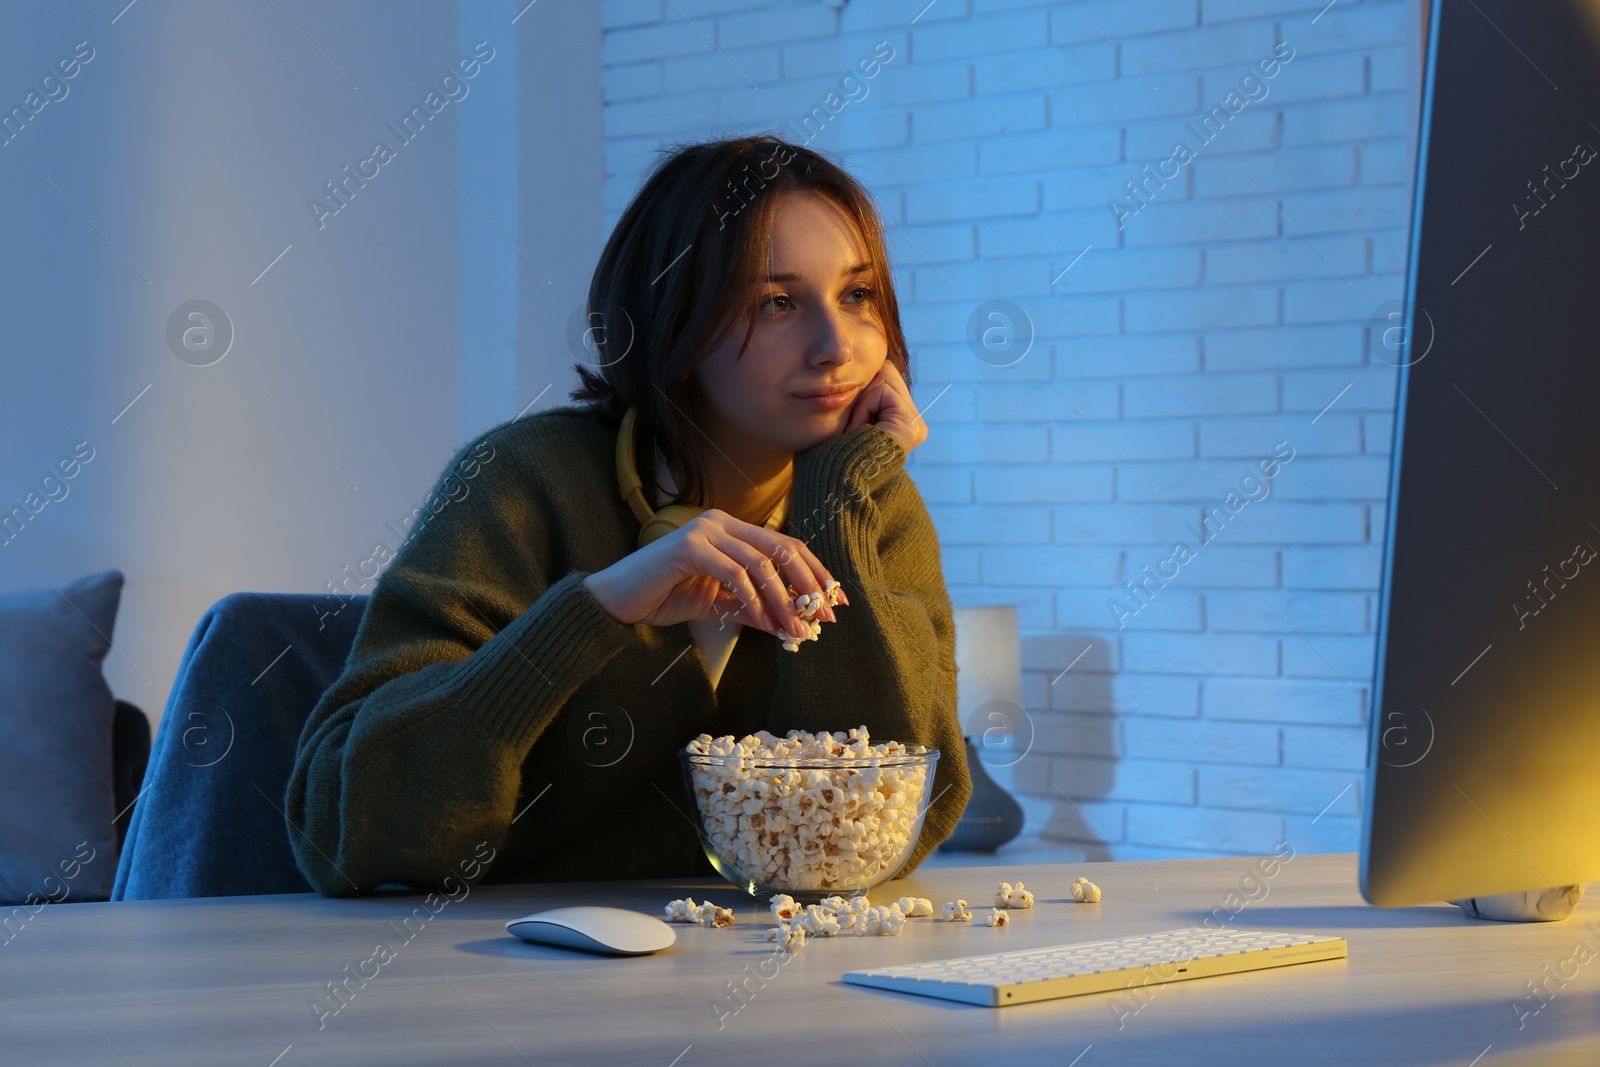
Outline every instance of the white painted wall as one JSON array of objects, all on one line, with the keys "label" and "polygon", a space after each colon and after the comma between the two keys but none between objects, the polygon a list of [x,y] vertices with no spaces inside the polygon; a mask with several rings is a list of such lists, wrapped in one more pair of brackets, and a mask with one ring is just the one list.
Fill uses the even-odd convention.
[{"label": "white painted wall", "polygon": [[[944,0],[605,0],[607,213],[613,219],[631,195],[653,148],[664,141],[766,129],[804,140],[796,122],[822,104],[834,111],[811,142],[865,180],[886,213],[918,401],[932,430],[909,464],[940,532],[951,595],[961,604],[1016,603],[1023,631],[1023,701],[1035,738],[1030,752],[1002,776],[1022,792],[1032,829],[1101,859],[1267,852],[1286,836],[1304,851],[1356,848],[1395,389],[1394,369],[1373,358],[1368,317],[1403,294],[1422,44],[1419,5],[1409,0]],[[1249,504],[1131,618],[1119,619],[1107,605],[1153,565],[1281,439],[1296,451],[1267,498]],[[1295,55],[1141,206],[1125,191],[1206,113],[1282,41]],[[989,300],[1011,301],[1013,320],[1036,334],[1027,357],[980,359],[963,339],[970,319]],[[895,56],[870,82],[840,81],[882,41]],[[1117,199],[1138,208],[1119,226]]]},{"label": "white painted wall", "polygon": [[[515,415],[553,379],[568,310],[525,301],[527,256],[568,294],[603,235],[598,194],[600,108],[598,11],[585,5],[537,5],[512,23],[522,5],[503,0],[457,2],[225,5],[191,0],[35,6],[10,15],[0,43],[0,99],[9,109],[78,41],[89,41],[95,56],[0,154],[0,192],[11,207],[0,287],[0,503],[18,502],[45,469],[83,439],[96,458],[0,552],[0,589],[35,588],[113,566],[128,576],[107,675],[115,692],[159,716],[192,626],[209,605],[233,590],[317,592],[365,559],[420,502],[459,442]],[[164,339],[169,314],[188,299],[209,299],[227,311],[237,336],[225,358],[205,368],[179,361]],[[496,57],[406,145],[389,129],[473,49],[462,35],[490,40]],[[396,154],[321,227],[306,203],[348,164],[354,170],[379,138],[391,141]],[[559,228],[539,220],[561,203]],[[455,182],[484,212],[467,208]]]}]

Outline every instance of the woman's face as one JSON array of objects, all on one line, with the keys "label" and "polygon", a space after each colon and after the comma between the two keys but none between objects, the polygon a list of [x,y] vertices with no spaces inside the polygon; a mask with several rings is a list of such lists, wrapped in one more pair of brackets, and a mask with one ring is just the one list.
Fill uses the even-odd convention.
[{"label": "woman's face", "polygon": [[[743,447],[797,453],[842,432],[862,391],[887,359],[887,338],[878,321],[876,299],[883,264],[869,263],[866,248],[850,218],[829,198],[809,192],[783,194],[774,214],[771,262],[753,305],[722,343],[689,370],[700,394],[700,416],[717,425],[704,427],[710,435]],[[750,315],[756,318],[748,349],[738,354]],[[831,402],[803,399],[806,394],[836,392]]]}]

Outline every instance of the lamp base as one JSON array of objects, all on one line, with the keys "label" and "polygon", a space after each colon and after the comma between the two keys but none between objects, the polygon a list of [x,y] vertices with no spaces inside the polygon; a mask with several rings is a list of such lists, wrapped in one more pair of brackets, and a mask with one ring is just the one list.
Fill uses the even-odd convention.
[{"label": "lamp base", "polygon": [[1024,827],[1024,814],[1021,805],[991,778],[979,758],[970,738],[964,738],[967,765],[972,783],[972,792],[966,808],[951,837],[940,845],[939,851],[964,852],[992,852],[1018,836]]}]

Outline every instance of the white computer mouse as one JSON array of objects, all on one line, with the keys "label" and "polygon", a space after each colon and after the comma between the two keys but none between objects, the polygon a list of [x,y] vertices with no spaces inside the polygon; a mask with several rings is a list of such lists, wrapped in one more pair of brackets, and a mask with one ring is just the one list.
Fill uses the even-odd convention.
[{"label": "white computer mouse", "polygon": [[509,921],[506,925],[508,932],[529,942],[610,955],[642,955],[656,952],[675,944],[676,933],[666,922],[649,915],[624,909],[600,906],[576,906],[546,910]]}]

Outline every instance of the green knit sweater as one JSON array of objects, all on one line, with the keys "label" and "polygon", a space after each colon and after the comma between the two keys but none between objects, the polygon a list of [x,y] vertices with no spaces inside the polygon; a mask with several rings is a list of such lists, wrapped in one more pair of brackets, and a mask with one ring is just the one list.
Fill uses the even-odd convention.
[{"label": "green knit sweater", "polygon": [[[744,626],[716,689],[688,626],[623,625],[608,614],[581,581],[635,550],[639,523],[617,491],[614,427],[588,406],[566,405],[503,424],[465,446],[455,461],[480,460],[471,481],[453,477],[449,503],[414,529],[372,591],[343,672],[315,706],[302,732],[286,798],[289,833],[301,870],[320,893],[347,896],[391,882],[424,889],[448,888],[487,855],[494,862],[468,881],[519,882],[689,877],[714,874],[702,852],[677,753],[694,736],[868,727],[873,739],[926,743],[940,750],[928,815],[907,872],[953,831],[971,791],[957,712],[953,617],[935,531],[898,442],[879,426],[867,424],[796,455],[788,533],[805,540],[851,598],[815,640],[787,653],[776,636]],[[434,489],[442,500],[454,461]]]}]

